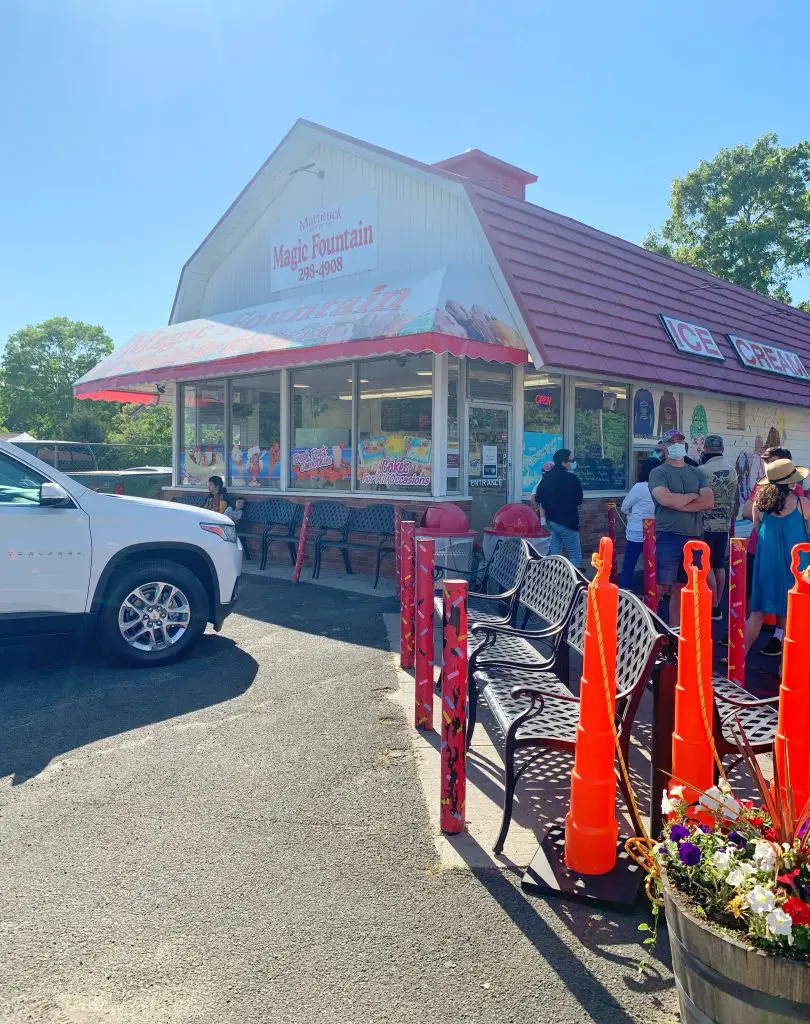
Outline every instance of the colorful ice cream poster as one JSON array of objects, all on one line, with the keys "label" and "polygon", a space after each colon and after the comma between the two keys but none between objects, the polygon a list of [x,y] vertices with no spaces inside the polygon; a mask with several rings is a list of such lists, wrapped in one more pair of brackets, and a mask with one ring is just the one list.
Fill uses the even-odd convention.
[{"label": "colorful ice cream poster", "polygon": [[291,478],[298,486],[327,487],[339,485],[343,481],[350,482],[352,471],[352,448],[339,443],[334,445],[324,445],[293,449],[291,453]]},{"label": "colorful ice cream poster", "polygon": [[547,433],[526,431],[523,436],[523,456],[522,495],[529,498],[533,493],[542,476],[542,467],[544,463],[551,460],[554,452],[563,447],[563,437],[561,433]]},{"label": "colorful ice cream poster", "polygon": [[224,481],[226,467],[224,446],[199,446],[182,450],[180,456],[180,477],[182,485],[197,486],[206,486],[211,476],[220,476]]},{"label": "colorful ice cream poster", "polygon": [[263,448],[257,445],[245,447],[235,444],[231,451],[230,462],[231,486],[256,488],[268,485],[269,481],[280,480],[280,445],[276,443],[267,448]]},{"label": "colorful ice cream poster", "polygon": [[372,489],[383,486],[394,488],[429,488],[432,480],[432,440],[400,432],[390,432],[362,439],[359,444],[358,482],[360,487]]}]

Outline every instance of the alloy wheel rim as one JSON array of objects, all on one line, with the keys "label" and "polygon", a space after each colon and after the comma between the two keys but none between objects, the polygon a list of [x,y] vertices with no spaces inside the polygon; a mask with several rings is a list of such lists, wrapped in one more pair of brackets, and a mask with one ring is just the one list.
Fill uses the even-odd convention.
[{"label": "alloy wheel rim", "polygon": [[186,632],[190,624],[191,610],[188,598],[181,589],[167,582],[157,581],[142,584],[132,590],[119,607],[118,622],[120,634],[126,643],[137,650],[149,653],[165,650],[175,645]]}]

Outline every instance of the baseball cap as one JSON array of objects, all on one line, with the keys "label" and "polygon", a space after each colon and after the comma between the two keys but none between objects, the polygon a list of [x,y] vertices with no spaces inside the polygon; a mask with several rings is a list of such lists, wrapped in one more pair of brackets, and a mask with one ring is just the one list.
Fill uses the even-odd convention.
[{"label": "baseball cap", "polygon": [[661,436],[658,443],[660,445],[667,445],[676,439],[685,440],[685,434],[680,430],[676,428],[667,431],[663,434]]},{"label": "baseball cap", "polygon": [[724,441],[722,436],[718,435],[707,435],[704,444],[704,453],[710,454],[715,453],[723,453],[724,449]]}]

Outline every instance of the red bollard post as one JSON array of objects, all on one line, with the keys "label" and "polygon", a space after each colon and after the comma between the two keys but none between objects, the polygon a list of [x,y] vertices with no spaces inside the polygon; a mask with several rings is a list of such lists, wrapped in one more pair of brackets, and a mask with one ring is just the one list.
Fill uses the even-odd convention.
[{"label": "red bollard post", "polygon": [[[711,593],[706,580],[710,567],[709,545],[702,541],[687,541],[684,550],[684,566],[688,582],[681,591],[681,624],[678,645],[678,666],[675,711],[675,727],[672,738],[672,784],[685,784],[684,798],[691,803],[713,785],[715,764],[712,749],[713,709],[711,607]],[[693,558],[698,552],[701,556],[701,567],[693,569]]]},{"label": "red bollard post", "polygon": [[415,523],[411,521],[401,523],[401,590],[400,594],[401,612],[401,649],[400,664],[403,669],[411,669],[414,664],[414,628],[415,586],[414,573]]},{"label": "red bollard post", "polygon": [[656,550],[656,541],[655,518],[648,518],[643,521],[643,554],[644,576],[644,602],[651,611],[658,613],[658,596]]},{"label": "red bollard post", "polygon": [[394,536],[395,558],[395,586],[396,597],[400,598],[401,586],[401,510],[400,506],[394,506]]},{"label": "red bollard post", "polygon": [[588,588],[585,640],[574,767],[571,778],[571,799],[565,827],[565,863],[569,869],[580,874],[600,875],[611,871],[616,864],[618,829],[616,814],[615,736],[612,723],[615,715],[618,587],[609,580],[614,548],[609,538],[602,537],[600,543],[599,553],[592,558],[597,571]]},{"label": "red bollard post", "polygon": [[744,687],[745,683],[745,631],[746,609],[746,539],[733,537],[730,540],[729,571],[728,646],[728,660],[729,678]]},{"label": "red bollard post", "polygon": [[465,827],[466,780],[467,658],[467,581],[445,579],[443,587],[443,641],[441,707],[441,789],[440,828],[445,833],[460,833]]},{"label": "red bollard post", "polygon": [[292,579],[293,583],[298,583],[300,579],[303,563],[308,531],[312,508],[312,502],[306,501],[304,513],[300,529],[295,566],[293,572]]},{"label": "red bollard post", "polygon": [[433,539],[418,539],[416,543],[416,598],[415,621],[415,728],[431,730],[433,725],[434,651],[435,642],[434,629],[434,587],[435,543]]},{"label": "red bollard post", "polygon": [[617,506],[613,501],[607,504],[608,532],[608,536],[611,541],[613,554],[610,570],[610,583],[618,583],[618,576],[616,564],[617,560],[616,555],[616,516]]},{"label": "red bollard post", "polygon": [[797,820],[810,798],[810,667],[806,655],[807,638],[810,633],[810,572],[799,570],[800,555],[810,553],[810,543],[801,543],[793,547],[791,566],[795,582],[788,594],[787,620],[784,641],[783,671],[780,690],[779,713],[774,748],[774,754],[784,801],[787,775],[785,764],[787,759],[795,812]]}]

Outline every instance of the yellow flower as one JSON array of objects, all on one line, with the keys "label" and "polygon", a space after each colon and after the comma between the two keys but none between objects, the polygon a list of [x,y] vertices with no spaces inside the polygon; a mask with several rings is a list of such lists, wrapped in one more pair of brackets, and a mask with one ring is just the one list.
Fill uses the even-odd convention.
[{"label": "yellow flower", "polygon": [[744,915],[742,913],[745,900],[745,896],[741,894],[742,895],[735,896],[729,903],[726,908],[727,911],[733,914],[735,918],[740,918]]}]

